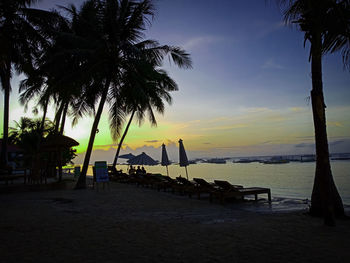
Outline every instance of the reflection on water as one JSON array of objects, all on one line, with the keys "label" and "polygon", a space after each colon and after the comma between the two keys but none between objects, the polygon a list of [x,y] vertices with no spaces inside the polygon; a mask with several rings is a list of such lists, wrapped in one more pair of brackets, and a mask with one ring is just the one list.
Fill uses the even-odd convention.
[{"label": "reflection on water", "polygon": [[[251,187],[255,186],[271,188],[273,198],[280,197],[306,200],[311,198],[312,187],[314,178],[315,166],[315,162],[307,163],[293,162],[285,164],[238,163],[228,162],[225,164],[200,163],[187,166],[190,179],[195,177],[199,177],[211,182],[217,179],[226,180],[234,184],[240,184],[246,187]],[[343,200],[344,204],[350,205],[350,161],[332,161],[332,169],[334,178],[340,194]],[[177,165],[168,166],[170,176],[174,178],[180,175],[186,177],[185,168]],[[162,166],[159,165],[155,166],[145,166],[147,172],[154,173],[160,173],[166,176],[166,168]],[[127,165],[118,165],[116,169],[122,169],[125,173],[127,169]],[[87,174],[92,174],[91,168]]]}]

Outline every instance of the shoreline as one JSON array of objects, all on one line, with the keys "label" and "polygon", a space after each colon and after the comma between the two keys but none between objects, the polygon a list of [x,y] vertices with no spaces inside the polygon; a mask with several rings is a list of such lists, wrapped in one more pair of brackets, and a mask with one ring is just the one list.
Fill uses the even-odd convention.
[{"label": "shoreline", "polygon": [[323,226],[323,220],[304,215],[303,210],[283,212],[267,213],[246,209],[250,206],[263,206],[264,201],[235,203],[221,206],[218,202],[211,203],[205,198],[200,200],[166,192],[161,192],[151,189],[111,182],[109,190],[64,190],[0,194],[0,207],[2,214],[0,221],[0,251],[5,262],[158,262],[262,262],[347,262],[350,255],[347,245],[350,228],[350,220],[337,220],[337,226],[333,228]]},{"label": "shoreline", "polygon": [[[69,190],[73,189],[77,179],[73,173],[67,172],[63,174],[63,180],[69,185],[66,187],[54,186],[52,185],[57,183],[57,178],[48,178],[47,189],[44,184],[36,185],[31,185],[29,184],[23,185],[23,179],[21,178],[13,180],[13,184],[11,181],[7,186],[4,182],[0,183],[0,194],[7,194],[15,192],[41,191],[56,190],[64,189]],[[283,212],[303,210],[307,209],[311,204],[311,199],[292,196],[283,195],[275,194],[272,190],[272,202],[274,209],[273,213],[279,212]],[[269,212],[269,210],[263,209],[268,207],[266,206],[252,206],[255,207],[258,213],[260,209],[263,212]],[[344,208],[347,214],[350,214],[350,204],[345,203],[343,202]],[[92,181],[93,175],[87,174],[87,185],[92,185]],[[249,197],[244,198],[248,201],[253,200],[253,198]],[[11,188],[18,188],[18,190],[11,190]],[[252,201],[251,204],[255,204]]]}]

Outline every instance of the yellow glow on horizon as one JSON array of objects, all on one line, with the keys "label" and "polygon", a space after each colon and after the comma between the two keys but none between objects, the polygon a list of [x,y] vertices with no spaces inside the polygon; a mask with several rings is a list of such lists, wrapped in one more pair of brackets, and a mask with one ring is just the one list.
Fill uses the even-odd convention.
[{"label": "yellow glow on horizon", "polygon": [[[274,110],[266,108],[249,109],[245,110],[243,114],[232,117],[227,116],[210,119],[194,120],[186,122],[180,122],[163,120],[158,122],[158,127],[152,127],[147,121],[140,127],[134,123],[131,126],[123,144],[123,148],[128,147],[134,150],[145,146],[158,147],[162,144],[177,143],[180,137],[184,140],[187,149],[199,151],[209,151],[214,148],[228,148],[243,149],[244,147],[252,149],[257,145],[276,144],[294,144],[299,143],[300,138],[312,138],[313,134],[312,118],[311,114],[304,114],[310,109],[297,107],[283,110]],[[109,130],[108,119],[105,115],[101,120],[99,127],[99,132],[96,136],[94,145],[94,149],[104,150],[107,151],[112,148],[117,149],[117,142],[113,143]],[[346,124],[344,113],[345,109],[340,110],[344,118],[338,117],[339,121],[333,121],[333,114],[330,114],[330,120],[328,123],[330,134],[334,133],[335,129],[338,136],[346,135],[344,128],[348,127],[350,124]],[[78,139],[81,145],[77,148],[79,154],[87,150],[88,137]],[[90,127],[84,129],[90,133],[92,121]],[[301,127],[299,122],[305,123]]]},{"label": "yellow glow on horizon", "polygon": [[[225,115],[208,118],[203,114],[203,118],[196,118],[185,121],[176,119],[174,113],[169,115],[173,117],[161,116],[156,116],[158,123],[158,127],[152,127],[147,120],[140,127],[134,122],[131,126],[124,142],[123,148],[128,147],[134,150],[145,146],[158,148],[163,142],[167,145],[177,143],[181,137],[184,141],[186,150],[214,152],[218,149],[230,149],[242,152],[253,151],[265,145],[296,144],[304,141],[313,142],[313,124],[311,106],[306,107],[292,107],[281,109],[273,109],[264,107],[258,108],[244,108]],[[348,114],[350,108],[347,106],[334,108],[327,108],[327,125],[329,137],[349,137],[348,132],[350,128],[350,120]],[[66,121],[65,135],[69,136],[77,140],[81,144],[76,148],[78,153],[84,153],[87,147],[93,122],[93,117],[83,117],[76,127],[71,127],[71,120]],[[117,142],[113,142],[109,129],[108,116],[104,111],[98,127],[99,131],[96,135],[93,150],[101,150],[106,151],[117,148]],[[16,108],[11,112],[10,120],[18,120],[23,114],[21,110]],[[33,117],[31,113],[27,111],[26,116]],[[49,113],[51,120],[53,114]],[[2,121],[0,126],[2,130]]]}]

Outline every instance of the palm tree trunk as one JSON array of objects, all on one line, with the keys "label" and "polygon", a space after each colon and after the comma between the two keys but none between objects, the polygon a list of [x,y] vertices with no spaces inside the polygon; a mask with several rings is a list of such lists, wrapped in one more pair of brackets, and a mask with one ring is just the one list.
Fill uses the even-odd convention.
[{"label": "palm tree trunk", "polygon": [[64,107],[64,103],[62,101],[61,103],[57,112],[56,111],[55,120],[55,132],[58,133],[59,129],[60,119],[61,121],[62,112]]},{"label": "palm tree trunk", "polygon": [[1,76],[1,81],[2,87],[4,91],[4,109],[3,130],[3,135],[1,151],[0,159],[1,165],[6,166],[7,164],[7,149],[8,139],[9,119],[9,102],[11,86],[10,81],[10,72],[7,72],[9,70],[4,70],[5,72],[2,72],[0,78]]},{"label": "palm tree trunk", "polygon": [[62,117],[60,130],[60,134],[63,134],[64,130],[64,129],[66,118],[67,113],[68,109],[68,103],[66,103],[64,107]]},{"label": "palm tree trunk", "polygon": [[117,163],[117,161],[120,151],[122,145],[127,133],[134,116],[135,112],[135,110],[133,110],[133,111],[130,118],[128,123],[125,129],[120,141],[118,145],[117,151],[113,162],[113,167],[115,167]]},{"label": "palm tree trunk", "polygon": [[334,182],[332,174],[329,156],[329,152],[327,134],[326,123],[325,106],[323,93],[322,72],[321,34],[314,34],[312,39],[312,59],[311,63],[312,77],[312,86],[311,97],[314,123],[316,152],[316,167],[313,190],[311,200],[310,215],[323,216],[327,225],[335,225],[334,216],[344,216],[344,209],[342,201]]},{"label": "palm tree trunk", "polygon": [[48,98],[45,102],[43,110],[43,115],[40,128],[41,137],[43,136],[44,126],[45,128],[45,123],[47,112],[48,104],[49,100]]},{"label": "palm tree trunk", "polygon": [[107,96],[110,83],[110,82],[109,78],[106,82],[101,98],[97,112],[94,121],[91,131],[87,150],[85,156],[83,165],[81,173],[76,184],[75,189],[85,189],[86,187],[86,176],[90,159],[93,147],[94,141],[98,126],[102,113],[103,109]]}]

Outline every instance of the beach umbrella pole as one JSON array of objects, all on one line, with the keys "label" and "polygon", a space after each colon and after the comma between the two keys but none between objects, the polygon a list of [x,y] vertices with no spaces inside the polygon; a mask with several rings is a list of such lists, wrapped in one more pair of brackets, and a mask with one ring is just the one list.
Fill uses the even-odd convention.
[{"label": "beach umbrella pole", "polygon": [[166,166],[167,174],[168,177],[169,175],[168,170],[168,166]]},{"label": "beach umbrella pole", "polygon": [[187,181],[188,179],[188,175],[187,166],[185,166],[186,173]]}]

